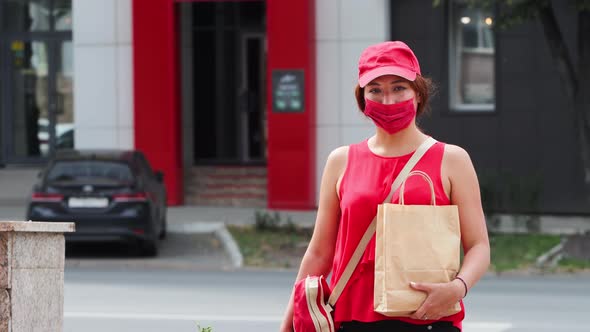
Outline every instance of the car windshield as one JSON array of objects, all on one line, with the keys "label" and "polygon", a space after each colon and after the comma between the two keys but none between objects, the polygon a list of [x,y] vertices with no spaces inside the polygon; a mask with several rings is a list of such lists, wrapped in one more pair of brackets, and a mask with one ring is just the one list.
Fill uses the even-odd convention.
[{"label": "car windshield", "polygon": [[126,164],[120,162],[110,161],[102,161],[94,160],[92,161],[60,161],[56,162],[48,173],[47,180],[51,182],[62,181],[83,181],[91,179],[96,180],[108,180],[120,182],[133,182],[133,176],[130,167]]}]

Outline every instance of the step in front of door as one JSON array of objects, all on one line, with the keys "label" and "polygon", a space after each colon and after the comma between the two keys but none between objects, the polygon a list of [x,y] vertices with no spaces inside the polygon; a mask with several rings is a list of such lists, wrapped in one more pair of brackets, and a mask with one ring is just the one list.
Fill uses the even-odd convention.
[{"label": "step in front of door", "polygon": [[267,203],[267,186],[266,167],[214,166],[208,166],[206,167],[195,167],[191,169],[187,173],[185,193],[185,204],[190,205],[213,206],[261,207],[266,207]]}]

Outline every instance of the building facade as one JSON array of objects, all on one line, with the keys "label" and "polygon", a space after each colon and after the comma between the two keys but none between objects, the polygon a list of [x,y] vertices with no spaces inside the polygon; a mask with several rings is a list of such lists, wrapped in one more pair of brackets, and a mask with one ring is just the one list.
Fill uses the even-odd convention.
[{"label": "building facade", "polygon": [[[463,1],[444,1],[436,8],[431,0],[310,0],[298,1],[262,0],[72,0],[0,0],[1,29],[0,70],[1,147],[0,162],[5,165],[42,164],[59,148],[136,148],[145,152],[153,167],[164,172],[170,205],[199,204],[193,195],[221,188],[234,202],[256,197],[258,205],[284,209],[315,209],[322,170],[329,152],[339,146],[360,141],[372,135],[373,125],[356,108],[353,91],[356,84],[358,56],[366,46],[389,39],[405,40],[419,57],[424,75],[432,77],[439,86],[432,113],[419,121],[424,130],[438,139],[465,147],[470,153],[478,171],[487,207],[496,211],[586,214],[590,212],[579,184],[582,170],[576,152],[574,117],[568,110],[540,28],[534,21],[508,30],[494,30],[494,12],[467,7]],[[572,15],[561,5],[559,15],[565,31],[573,29]],[[193,181],[205,177],[224,181],[201,184]],[[213,175],[203,173],[213,167]]]}]

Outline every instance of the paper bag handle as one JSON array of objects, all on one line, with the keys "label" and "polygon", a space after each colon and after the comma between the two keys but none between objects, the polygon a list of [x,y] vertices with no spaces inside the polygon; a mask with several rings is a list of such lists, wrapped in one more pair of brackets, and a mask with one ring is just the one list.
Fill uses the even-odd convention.
[{"label": "paper bag handle", "polygon": [[413,175],[419,175],[427,181],[430,187],[431,197],[431,205],[436,206],[435,194],[434,189],[434,185],[431,179],[428,174],[422,171],[416,170],[410,172],[406,178],[405,178],[400,187],[400,194],[399,201],[401,205],[404,205],[404,194],[405,184],[408,178],[409,178]]}]

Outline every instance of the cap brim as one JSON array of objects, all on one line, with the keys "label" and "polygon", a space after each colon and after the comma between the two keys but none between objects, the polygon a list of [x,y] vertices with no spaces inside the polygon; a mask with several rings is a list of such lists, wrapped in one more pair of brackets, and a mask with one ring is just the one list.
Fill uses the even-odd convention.
[{"label": "cap brim", "polygon": [[376,68],[366,73],[358,79],[359,87],[363,88],[370,82],[376,78],[381,76],[388,75],[394,75],[399,76],[413,82],[416,78],[417,73],[407,69],[400,67],[389,66],[387,67],[382,67]]}]

